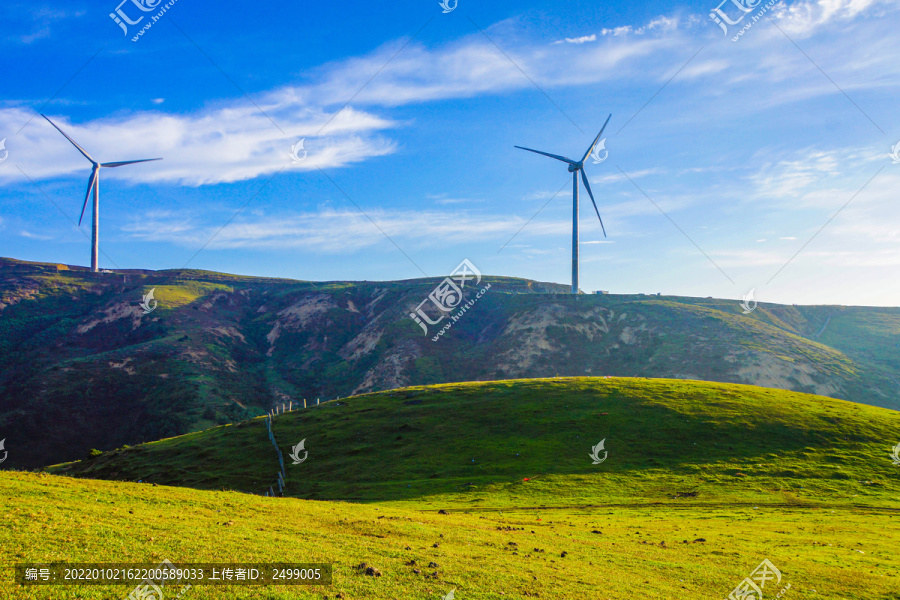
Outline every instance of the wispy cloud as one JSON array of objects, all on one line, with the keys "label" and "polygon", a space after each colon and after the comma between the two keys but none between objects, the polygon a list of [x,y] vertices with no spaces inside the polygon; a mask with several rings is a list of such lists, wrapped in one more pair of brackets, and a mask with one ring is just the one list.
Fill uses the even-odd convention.
[{"label": "wispy cloud", "polygon": [[[404,245],[419,247],[443,246],[450,244],[480,241],[495,235],[498,239],[516,232],[525,222],[523,218],[507,215],[482,215],[459,211],[443,211],[379,210],[366,213],[379,225],[374,226],[368,218],[357,211],[345,210],[321,210],[316,212],[272,215],[259,213],[243,216],[218,233],[219,227],[204,224],[198,216],[170,213],[150,213],[122,227],[126,238],[157,242],[168,242],[187,247],[198,247],[217,234],[209,249],[240,249],[273,250],[285,248],[301,248],[325,254],[346,254],[386,242],[385,234]],[[571,229],[571,223],[566,220],[530,222],[526,236],[562,235]]]},{"label": "wispy cloud", "polygon": [[[83,124],[74,124],[63,115],[51,115],[52,119],[96,159],[106,161],[162,157],[162,161],[106,171],[102,176],[145,183],[163,181],[192,185],[239,181],[273,173],[282,168],[308,170],[343,166],[392,153],[396,144],[378,133],[398,124],[367,112],[351,109],[344,110],[332,121],[327,135],[316,137],[316,133],[331,116],[319,109],[272,110],[283,133],[255,108],[245,104],[224,106],[190,115],[173,115],[157,112],[143,112],[119,119],[100,119]],[[89,175],[89,163],[46,121],[37,117],[16,138],[15,162],[30,176],[38,179],[76,174]],[[32,117],[24,109],[0,109],[0,131],[15,131]],[[290,158],[291,145],[305,136],[308,156],[303,163],[293,163]],[[23,180],[19,169],[0,170],[0,181]]]},{"label": "wispy cloud", "polygon": [[[505,55],[479,33],[431,46],[413,42],[394,58],[403,42],[392,41],[364,55],[322,65],[308,74],[308,84],[283,86],[258,94],[255,100],[265,115],[241,98],[221,101],[190,113],[164,112],[162,98],[153,99],[157,110],[73,124],[57,113],[60,124],[90,151],[107,160],[163,155],[165,161],[118,170],[103,175],[138,182],[170,182],[193,185],[240,181],[274,173],[286,165],[295,170],[345,166],[396,152],[398,130],[411,125],[387,116],[393,106],[533,89],[534,82],[546,90],[614,81],[653,85],[672,76],[672,54],[690,46],[695,20],[662,15],[641,25],[626,24],[566,39],[564,43],[538,42],[507,32],[515,23],[504,22],[488,29],[504,49]],[[749,87],[755,96],[750,111],[806,97],[839,93],[795,48],[770,43],[773,35],[782,35],[771,26],[741,42],[741,53],[727,48],[714,57],[702,56],[679,73],[680,84],[697,86],[698,93],[733,94]],[[44,122],[36,118],[17,137],[16,162],[33,177],[42,178],[83,173],[85,165],[75,151]],[[814,23],[817,28],[894,9],[881,0],[812,0],[793,4],[779,17],[786,23]],[[822,47],[840,55],[845,68],[878,76],[853,80],[848,88],[900,86],[900,67],[887,51],[883,57],[873,57],[870,49],[830,40]],[[33,115],[18,108],[0,109],[0,131],[15,131]],[[793,181],[786,177],[767,183],[774,194],[786,195],[815,173],[796,172]],[[288,164],[290,145],[305,137],[308,159],[299,165]],[[0,181],[22,180],[17,168],[0,170]],[[338,114],[321,133],[320,129],[351,96],[355,103]],[[720,101],[712,109],[731,113],[732,104]],[[713,119],[714,115],[697,113],[681,119]],[[809,73],[809,82],[798,79],[797,72]],[[715,92],[705,82],[715,76]],[[391,58],[390,69],[380,70]],[[752,49],[753,61],[745,58]]]},{"label": "wispy cloud", "polygon": [[593,42],[597,40],[597,34],[592,34],[574,38],[566,38],[562,41],[554,42],[557,44],[565,42],[565,43],[576,44],[583,44],[589,42]]},{"label": "wispy cloud", "polygon": [[51,240],[55,238],[52,236],[37,234],[30,232],[26,230],[23,230],[19,232],[21,236],[29,239],[42,240]]},{"label": "wispy cloud", "polygon": [[748,177],[754,189],[753,198],[774,201],[781,207],[784,200],[791,200],[794,208],[829,205],[855,184],[862,185],[861,178],[877,164],[887,162],[887,154],[878,154],[870,148],[859,148],[821,149],[809,147],[792,152],[790,156],[780,158],[766,163],[755,173]]},{"label": "wispy cloud", "polygon": [[850,21],[864,14],[873,17],[879,18],[890,12],[894,12],[898,9],[896,1],[891,0],[803,0],[791,3],[778,3],[773,14],[780,20],[780,24],[791,36],[807,37],[813,34],[817,29],[830,24]]},{"label": "wispy cloud", "polygon": [[425,196],[436,204],[441,205],[469,204],[480,203],[484,201],[480,199],[466,198],[460,198],[450,197],[445,194],[429,194]]},{"label": "wispy cloud", "polygon": [[[590,182],[597,184],[606,184],[615,183],[628,180],[629,179],[620,173],[615,173],[594,178],[590,178]],[[627,173],[631,179],[637,179],[651,175],[662,174],[666,173],[666,170],[661,168],[649,168]]]},{"label": "wispy cloud", "polygon": [[12,39],[20,44],[29,45],[40,40],[50,39],[54,30],[53,26],[59,22],[82,17],[86,11],[82,10],[70,10],[22,4],[4,7],[3,12],[0,16],[6,23],[28,23],[31,29],[29,33],[19,35]]}]

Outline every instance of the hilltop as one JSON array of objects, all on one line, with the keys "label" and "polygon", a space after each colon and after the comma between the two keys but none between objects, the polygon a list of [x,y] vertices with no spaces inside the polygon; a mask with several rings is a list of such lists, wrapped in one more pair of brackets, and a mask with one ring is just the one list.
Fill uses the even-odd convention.
[{"label": "hilltop", "polygon": [[[647,295],[568,295],[563,285],[486,275],[479,287],[492,286],[437,342],[435,326],[426,334],[409,316],[443,278],[387,282],[309,282],[240,276],[194,270],[138,271],[94,274],[79,268],[2,259],[0,263],[0,427],[11,455],[3,467],[29,467],[85,457],[90,449],[105,450],[192,432],[261,415],[276,405],[328,399],[407,386],[462,381],[593,375],[661,377],[755,384],[818,394],[892,408],[900,408],[896,392],[900,378],[900,309],[827,306],[807,307],[763,304],[746,316],[736,301]],[[139,304],[152,289],[157,305],[147,314]]]},{"label": "hilltop", "polygon": [[[900,429],[899,412],[806,394],[742,385],[688,381],[617,378],[555,378],[435,385],[361,395],[278,415],[272,427],[286,465],[285,494],[302,498],[364,502],[408,502],[485,506],[487,502],[511,506],[666,502],[679,493],[692,493],[690,502],[722,504],[728,502],[777,504],[808,503],[895,505],[900,489],[889,452]],[[250,421],[109,452],[84,460],[50,467],[52,473],[261,494],[274,482],[279,463],[262,417]],[[304,439],[308,457],[296,466],[289,461],[290,448]],[[589,457],[592,448],[603,439],[610,458],[596,466]]]}]

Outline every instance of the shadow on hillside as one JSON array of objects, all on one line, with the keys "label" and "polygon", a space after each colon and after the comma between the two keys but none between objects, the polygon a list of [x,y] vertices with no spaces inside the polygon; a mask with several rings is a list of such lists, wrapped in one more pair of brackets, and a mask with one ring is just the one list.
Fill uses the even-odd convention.
[{"label": "shadow on hillside", "polygon": [[[736,485],[743,485],[741,476],[800,477],[829,475],[841,460],[841,452],[878,443],[897,426],[890,411],[777,390],[744,386],[671,380],[590,379],[582,378],[449,385],[371,394],[277,416],[274,429],[287,466],[286,495],[312,499],[367,501],[411,500],[431,495],[502,489],[514,495],[527,477],[532,486],[553,475],[571,476],[571,484],[600,489],[621,484],[625,476],[635,488],[651,483],[647,476],[678,477],[717,472],[733,476]],[[277,458],[261,419],[131,449],[114,456],[73,464],[69,473],[112,479],[141,479],[161,484],[263,493],[277,473]],[[303,439],[309,455],[301,464],[293,465],[288,452]],[[607,459],[595,466],[589,454],[602,439],[606,447],[596,454]],[[823,456],[838,463],[823,466]],[[566,495],[564,486],[551,493]]]}]

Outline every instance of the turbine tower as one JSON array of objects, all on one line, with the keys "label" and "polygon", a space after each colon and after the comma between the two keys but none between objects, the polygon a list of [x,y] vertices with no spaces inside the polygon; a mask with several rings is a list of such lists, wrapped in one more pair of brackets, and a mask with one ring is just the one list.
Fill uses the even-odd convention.
[{"label": "turbine tower", "polygon": [[101,167],[118,167],[136,163],[161,160],[160,158],[104,163],[98,163],[80,146],[45,115],[40,114],[45,119],[79,150],[84,157],[91,162],[93,168],[89,180],[86,194],[78,225],[81,225],[88,200],[93,190],[93,210],[91,272],[98,272],[99,238],[99,175]]},{"label": "turbine tower", "polygon": [[519,146],[514,147],[553,158],[560,161],[568,163],[568,171],[573,174],[573,227],[572,250],[572,294],[578,294],[579,290],[579,232],[578,228],[579,214],[579,190],[578,175],[580,171],[582,180],[590,197],[605,237],[606,233],[587,178],[583,170],[584,162],[591,154],[611,118],[610,114],[597,136],[580,161],[575,161],[565,157]]}]

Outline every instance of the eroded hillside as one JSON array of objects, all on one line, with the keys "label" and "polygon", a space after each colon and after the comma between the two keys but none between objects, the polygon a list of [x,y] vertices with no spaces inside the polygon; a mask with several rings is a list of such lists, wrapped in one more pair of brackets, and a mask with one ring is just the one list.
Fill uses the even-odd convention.
[{"label": "eroded hillside", "polygon": [[[754,384],[813,393],[897,409],[900,366],[900,309],[762,305],[744,316],[737,301],[641,295],[567,295],[566,286],[486,276],[475,289],[491,288],[477,299],[467,291],[468,308],[436,342],[437,332],[451,317],[424,330],[410,316],[442,279],[426,279],[392,282],[305,282],[194,271],[128,271],[102,274],[2,259],[0,267],[0,430],[10,454],[6,466],[34,466],[81,458],[92,448],[103,450],[189,432],[263,413],[275,404],[332,398],[411,385],[475,380],[590,375],[665,377]],[[140,305],[150,290],[155,292],[150,313]]]}]

